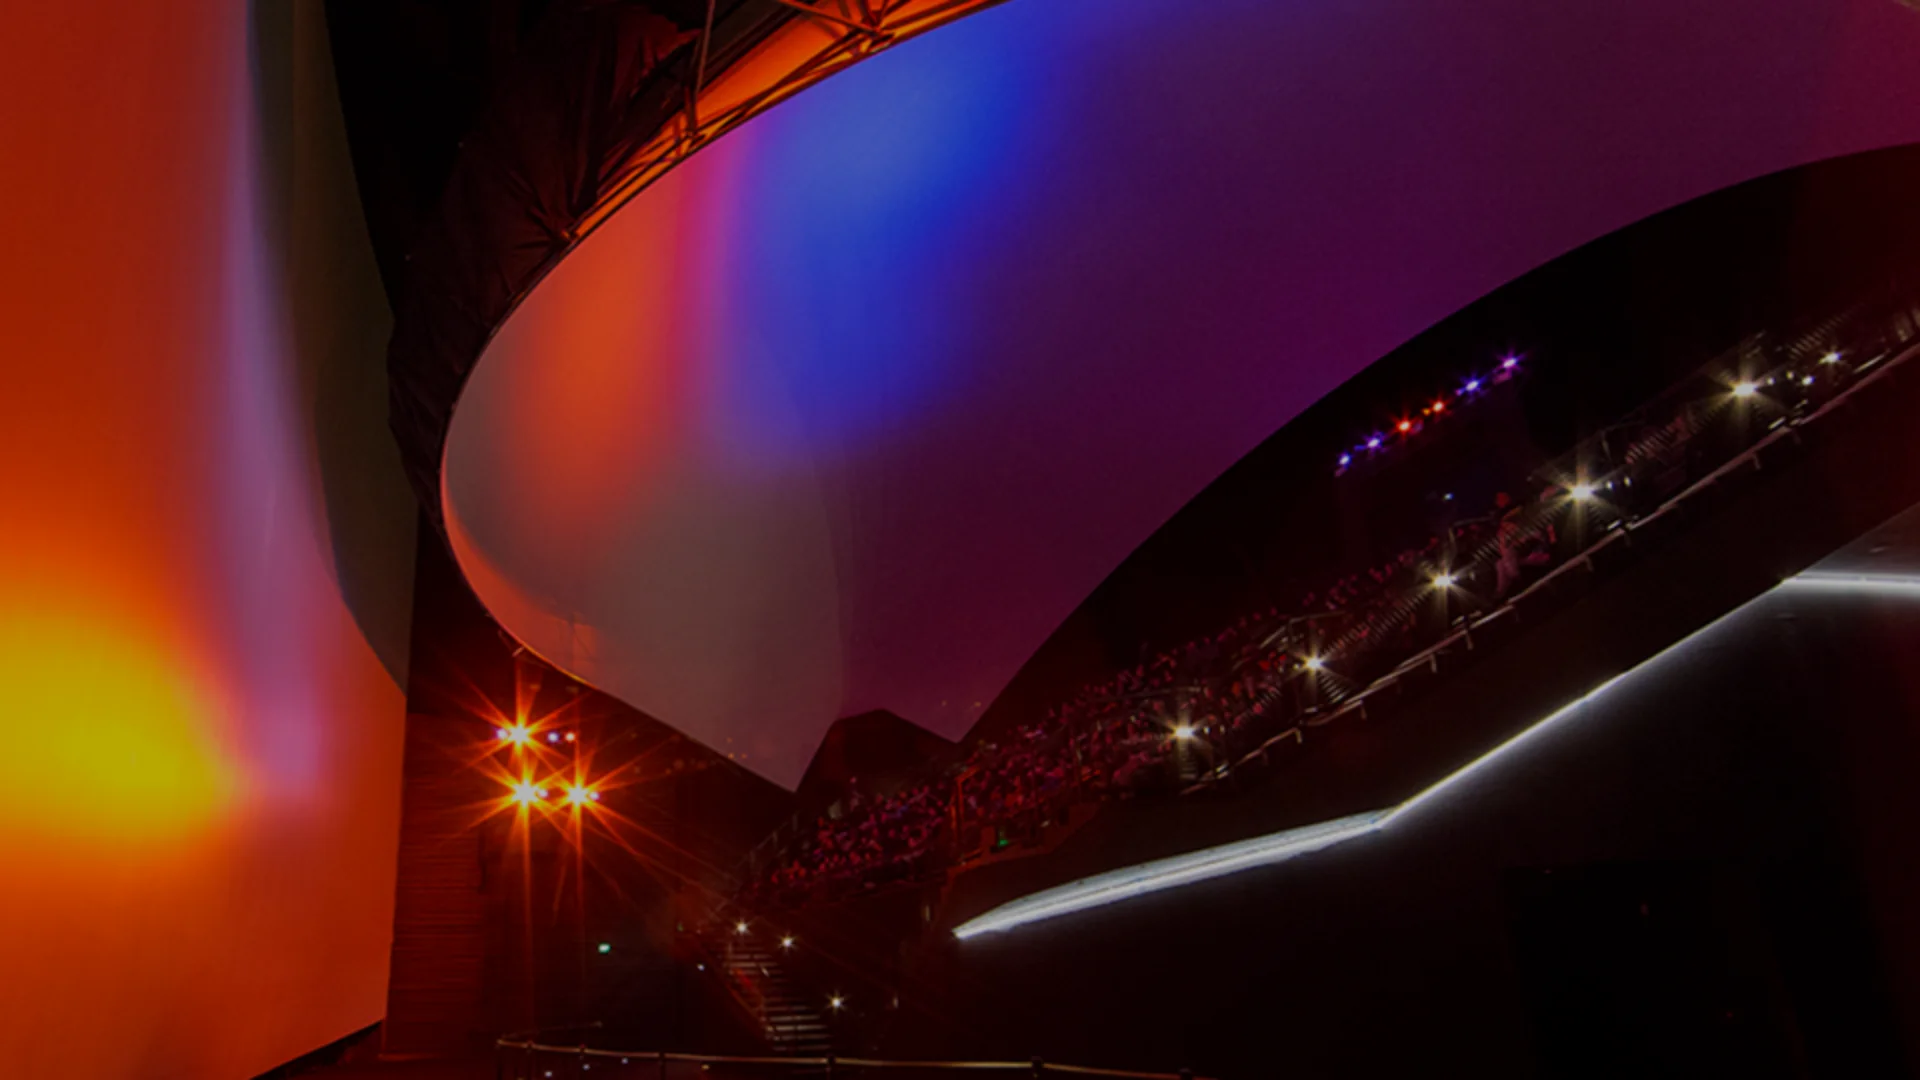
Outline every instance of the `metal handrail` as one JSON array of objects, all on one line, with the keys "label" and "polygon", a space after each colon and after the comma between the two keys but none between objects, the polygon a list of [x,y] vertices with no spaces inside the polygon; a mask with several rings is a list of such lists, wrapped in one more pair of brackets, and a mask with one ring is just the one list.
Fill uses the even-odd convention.
[{"label": "metal handrail", "polygon": [[579,1045],[561,1046],[504,1037],[496,1041],[496,1049],[538,1053],[562,1054],[578,1058],[620,1059],[624,1061],[658,1062],[663,1072],[667,1063],[720,1064],[825,1068],[830,1074],[835,1067],[883,1069],[917,1069],[937,1071],[1026,1071],[1031,1077],[1049,1073],[1116,1078],[1120,1080],[1213,1080],[1184,1069],[1175,1073],[1137,1071],[1049,1062],[1037,1057],[1024,1062],[988,1061],[886,1060],[829,1055],[819,1057],[711,1055],[663,1051],[628,1051],[606,1050]]}]

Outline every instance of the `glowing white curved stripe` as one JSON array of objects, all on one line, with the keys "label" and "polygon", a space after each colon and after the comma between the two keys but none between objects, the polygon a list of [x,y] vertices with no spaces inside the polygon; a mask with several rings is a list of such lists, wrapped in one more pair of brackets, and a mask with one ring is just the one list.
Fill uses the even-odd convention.
[{"label": "glowing white curved stripe", "polygon": [[1009,902],[955,928],[954,935],[963,939],[1095,907],[1260,866],[1275,864],[1379,829],[1388,817],[1387,811],[1374,811],[1293,829],[1096,875]]},{"label": "glowing white curved stripe", "polygon": [[1920,578],[1903,575],[1871,574],[1848,574],[1824,572],[1806,572],[1786,580],[1783,585],[1801,589],[1852,592],[1879,592],[1891,594],[1920,595]]},{"label": "glowing white curved stripe", "polygon": [[[1602,683],[1593,690],[1516,734],[1391,810],[1380,824],[1384,827],[1423,805],[1497,758],[1590,703],[1631,674],[1670,650],[1664,651],[1626,674],[1614,677]],[[1677,645],[1693,640],[1691,636]]]},{"label": "glowing white curved stripe", "polygon": [[[1396,806],[1298,828],[1099,874],[1008,902],[960,925],[953,932],[956,938],[965,939],[1280,862],[1383,829],[1428,803],[1495,760],[1596,700],[1601,695],[1718,628],[1752,606],[1774,595],[1770,589],[1540,720]],[[1849,591],[1875,591],[1920,596],[1920,577],[1806,572],[1784,581],[1783,586]]]}]

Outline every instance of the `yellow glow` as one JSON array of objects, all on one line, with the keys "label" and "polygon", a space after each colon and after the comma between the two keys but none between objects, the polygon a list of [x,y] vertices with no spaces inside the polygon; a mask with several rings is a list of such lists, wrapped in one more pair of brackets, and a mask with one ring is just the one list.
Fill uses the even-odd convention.
[{"label": "yellow glow", "polygon": [[167,650],[108,623],[74,616],[0,610],[0,734],[9,750],[0,791],[0,832],[41,833],[52,837],[144,841],[190,834],[215,822],[239,795],[240,778],[218,742],[218,715],[182,672],[182,663]]},{"label": "yellow glow", "polygon": [[1753,397],[1758,391],[1758,386],[1752,381],[1740,381],[1733,386],[1731,391],[1734,397],[1743,399]]},{"label": "yellow glow", "polygon": [[523,780],[512,785],[511,790],[512,801],[521,806],[530,806],[544,798],[545,792],[530,780]]}]

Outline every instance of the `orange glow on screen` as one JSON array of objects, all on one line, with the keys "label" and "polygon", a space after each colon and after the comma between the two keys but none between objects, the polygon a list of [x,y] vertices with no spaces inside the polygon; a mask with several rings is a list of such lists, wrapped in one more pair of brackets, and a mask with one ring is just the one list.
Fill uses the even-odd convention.
[{"label": "orange glow on screen", "polygon": [[[317,449],[315,395],[335,384],[361,338],[376,381],[384,329],[354,304],[384,305],[359,214],[327,56],[324,10],[313,0],[261,9],[232,0],[74,1],[9,8],[0,51],[0,397],[0,857],[0,1048],[6,1074],[60,1080],[245,1077],[259,1074],[380,1018],[391,939],[403,697],[346,605]],[[379,429],[383,402],[359,415],[333,414],[334,428]],[[260,19],[287,19],[286,33],[256,34]],[[310,324],[338,337],[311,345]]]},{"label": "orange glow on screen", "polygon": [[105,622],[63,615],[0,610],[0,684],[7,698],[0,708],[0,741],[9,748],[0,789],[0,832],[27,832],[71,839],[150,841],[182,837],[218,819],[239,793],[239,775],[206,726],[214,708],[181,674],[175,658]]}]

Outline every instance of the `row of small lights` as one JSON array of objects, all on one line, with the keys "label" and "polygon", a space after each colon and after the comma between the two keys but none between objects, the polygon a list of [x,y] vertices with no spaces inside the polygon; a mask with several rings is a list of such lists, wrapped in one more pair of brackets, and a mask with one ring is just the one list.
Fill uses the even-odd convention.
[{"label": "row of small lights", "polygon": [[1427,419],[1435,419],[1446,415],[1452,403],[1474,398],[1484,389],[1489,378],[1510,377],[1519,369],[1520,356],[1508,355],[1500,360],[1494,376],[1469,378],[1450,399],[1444,395],[1437,397],[1421,411],[1421,420],[1410,417],[1403,417],[1393,424],[1391,432],[1376,432],[1338,457],[1335,475],[1343,475],[1363,456],[1377,455],[1388,449],[1390,437],[1397,435],[1403,443],[1417,433],[1417,428]]},{"label": "row of small lights", "polygon": [[[1420,423],[1411,417],[1403,417],[1392,426],[1391,434],[1399,436],[1403,442],[1417,433],[1417,428],[1424,419],[1445,416],[1451,403],[1469,399],[1480,393],[1487,381],[1479,376],[1467,380],[1450,400],[1445,396],[1438,397],[1422,410]],[[1377,431],[1360,444],[1341,454],[1337,460],[1336,476],[1347,472],[1361,456],[1378,454],[1389,448],[1390,433]],[[1760,383],[1743,380],[1733,385],[1732,392],[1736,398],[1750,398],[1759,392]],[[1510,355],[1501,359],[1496,376],[1509,376],[1518,369],[1521,357]],[[1840,363],[1841,353],[1834,351],[1822,356],[1820,363],[1825,366]],[[1817,381],[1813,374],[1800,377],[1801,386],[1811,386]]]}]

